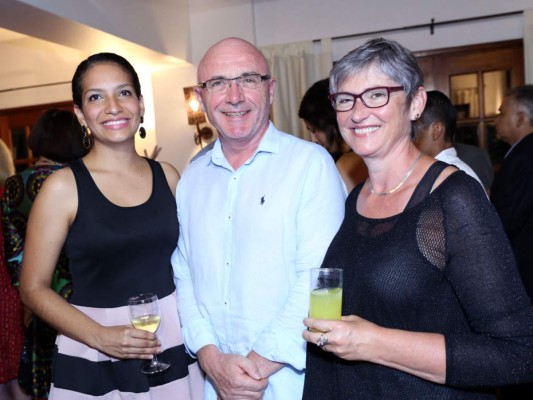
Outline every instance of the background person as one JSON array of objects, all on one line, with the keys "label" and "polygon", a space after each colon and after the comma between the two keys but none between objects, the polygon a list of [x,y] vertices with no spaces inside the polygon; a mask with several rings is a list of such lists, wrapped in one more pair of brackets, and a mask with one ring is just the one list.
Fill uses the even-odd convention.
[{"label": "background person", "polygon": [[345,153],[351,151],[348,145],[343,139],[337,126],[336,115],[328,99],[329,91],[329,81],[327,78],[315,82],[305,93],[301,101],[299,109],[299,117],[304,121],[306,128],[312,135],[314,141],[324,147],[331,155],[335,162]]},{"label": "background person", "polygon": [[[72,80],[74,110],[84,133],[83,141],[92,148],[85,157],[54,173],[46,179],[33,205],[28,223],[21,276],[21,298],[40,317],[58,330],[50,396],[55,399],[112,399],[130,397],[146,399],[201,399],[202,378],[196,362],[187,355],[182,340],[170,259],[178,237],[175,199],[173,195],[179,175],[172,166],[139,156],[135,151],[134,138],[144,114],[144,105],[138,76],[129,62],[115,53],[98,53],[79,63]],[[162,317],[157,334],[133,328],[130,322],[127,304],[128,298],[141,293],[153,293],[158,296]],[[69,303],[50,288],[58,256],[64,246],[69,260],[74,291]],[[164,360],[171,363],[170,370],[152,377],[141,373],[141,365],[159,351]]]},{"label": "background person", "polygon": [[[6,257],[2,246],[0,246],[0,319],[2,322],[2,332],[0,336],[0,399],[5,400],[27,400],[31,398],[28,394],[24,393],[18,382],[19,365],[22,352],[24,337],[23,315],[22,306],[18,290],[12,285],[11,278],[6,265]],[[9,177],[15,173],[15,166],[11,152],[5,143],[0,138],[0,197],[2,197],[4,192],[4,183]],[[0,227],[0,245],[4,240],[4,229]],[[0,218],[3,214],[1,208],[0,210]]]},{"label": "background person", "polygon": [[[37,161],[25,170],[10,177],[6,182],[6,189],[2,205],[3,209],[4,245],[8,266],[14,285],[18,288],[24,250],[24,244],[28,217],[34,200],[46,178],[54,172],[62,168],[68,163],[84,156],[88,151],[83,145],[81,127],[73,112],[67,110],[49,109],[42,114],[33,127],[28,138],[28,145]],[[48,397],[51,380],[51,367],[57,331],[26,309],[26,327],[24,348],[19,377],[19,381],[26,392],[31,394],[33,399],[42,399]],[[72,293],[71,276],[67,258],[63,251],[59,255],[50,288],[68,301]]]},{"label": "background person", "polygon": [[505,230],[511,242],[517,262],[529,296],[533,299],[533,135],[533,85],[524,85],[512,89],[508,91],[502,102],[496,122],[496,130],[497,138],[511,145],[511,147],[505,156],[501,168],[496,174],[491,190],[490,198],[496,209],[502,221]]},{"label": "background person", "polygon": [[4,141],[0,138],[0,182],[3,186],[7,179],[15,173],[15,167],[12,154],[10,150]]},{"label": "background person", "polygon": [[353,190],[348,197],[344,222],[329,248],[322,266],[344,268],[343,303],[342,321],[305,319],[305,326],[320,332],[304,331],[303,336],[309,342],[305,385],[303,399],[369,400],[402,399],[495,399],[493,386],[525,382],[533,379],[533,308],[525,291],[512,256],[512,250],[496,213],[479,183],[457,168],[424,155],[413,145],[412,124],[423,111],[426,99],[422,73],[412,53],[394,41],[378,38],[369,41],[346,55],[336,64],[331,73],[331,90],[341,132],[354,151],[362,156],[369,169],[369,178]]},{"label": "background person", "polygon": [[360,182],[364,180],[368,175],[366,167],[361,157],[354,153],[341,136],[338,126],[335,112],[328,98],[329,92],[329,79],[324,79],[314,83],[306,92],[301,101],[299,111],[299,117],[303,119],[307,128],[312,134],[315,142],[323,146],[332,156],[336,164],[338,170],[349,192]]},{"label": "background person", "polygon": [[[511,243],[521,276],[530,299],[533,299],[533,85],[524,85],[510,89],[506,94],[500,107],[496,122],[496,137],[512,146],[504,157],[500,170],[496,173],[490,192],[490,198],[500,217],[507,235]],[[517,400],[533,398],[533,383],[509,386],[501,388],[501,400]]]},{"label": "background person", "polygon": [[488,194],[494,178],[494,169],[489,155],[487,151],[477,146],[458,142],[456,141],[454,144],[458,157],[469,165],[480,179]]},{"label": "background person", "polygon": [[434,90],[427,92],[427,101],[423,112],[417,120],[415,124],[415,143],[419,150],[436,159],[455,166],[474,178],[483,186],[482,182],[470,166],[457,156],[457,152],[454,145],[455,141],[455,133],[457,125],[457,113],[455,108],[448,97],[444,93]]},{"label": "background person", "polygon": [[329,154],[320,146],[279,131],[268,119],[275,87],[266,59],[256,47],[240,38],[227,38],[210,47],[199,63],[197,97],[219,135],[212,149],[202,154],[188,165],[178,185],[177,200],[181,234],[172,261],[177,281],[179,310],[186,344],[190,352],[196,355],[207,376],[205,399],[278,399],[301,399],[305,362],[305,343],[301,337],[301,321],[308,311],[309,295],[309,269],[320,265],[327,247],[338,228],[343,216],[345,193],[342,181]]}]

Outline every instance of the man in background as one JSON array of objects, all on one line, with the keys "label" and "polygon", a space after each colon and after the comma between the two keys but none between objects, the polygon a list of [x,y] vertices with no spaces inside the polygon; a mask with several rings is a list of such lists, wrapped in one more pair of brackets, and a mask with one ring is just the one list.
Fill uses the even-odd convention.
[{"label": "man in background", "polygon": [[176,194],[181,235],[172,260],[177,282],[178,304],[185,342],[189,352],[196,356],[207,375],[205,400],[238,398],[272,400],[302,398],[306,346],[301,334],[309,303],[309,268],[320,266],[326,251],[344,216],[345,189],[331,156],[320,146],[277,130],[268,119],[276,82],[262,53],[250,43],[238,38],[227,38],[213,45],[199,62],[197,97],[219,135],[212,149],[206,151],[188,165],[178,185]]},{"label": "man in background", "polygon": [[456,141],[454,145],[458,157],[469,165],[479,178],[488,193],[494,179],[494,169],[489,155],[487,151],[477,146],[458,142]]},{"label": "man in background", "polygon": [[529,295],[533,299],[533,85],[525,85],[511,89],[503,99],[496,122],[496,134],[498,139],[508,143],[511,147],[505,156],[500,169],[496,174],[491,190],[490,198],[499,214],[512,245],[522,277]]},{"label": "man in background", "polygon": [[448,97],[440,91],[433,90],[427,92],[427,100],[425,108],[422,114],[415,124],[416,137],[415,142],[418,148],[423,152],[439,160],[453,165],[462,170],[475,179],[483,186],[482,182],[470,166],[458,157],[454,144],[454,138],[455,134],[457,117],[455,108]]},{"label": "man in background", "polygon": [[[491,187],[490,198],[500,216],[505,230],[511,242],[520,272],[529,296],[533,299],[533,85],[524,85],[510,89],[506,94],[502,102],[496,122],[496,137],[512,146],[505,156],[500,169],[495,175],[494,181]],[[501,400],[510,400],[529,399],[533,398],[533,384],[502,388]]]}]

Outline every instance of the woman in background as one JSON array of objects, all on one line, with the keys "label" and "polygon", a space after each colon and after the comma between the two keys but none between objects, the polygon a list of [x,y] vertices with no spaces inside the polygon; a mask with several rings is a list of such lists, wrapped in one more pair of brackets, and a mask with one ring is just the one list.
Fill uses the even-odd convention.
[{"label": "woman in background", "polygon": [[[58,330],[50,396],[53,400],[110,399],[134,398],[138,400],[179,398],[185,400],[202,398],[203,378],[196,362],[187,354],[183,343],[177,307],[175,287],[170,259],[177,242],[179,232],[174,194],[179,176],[175,168],[169,164],[144,158],[136,153],[134,139],[137,130],[143,138],[143,128],[139,129],[144,113],[144,105],[137,73],[127,60],[115,53],[98,53],[79,63],[72,80],[74,110],[84,132],[84,142],[92,147],[87,155],[49,177],[43,185],[30,214],[21,277],[21,298],[40,317]],[[142,293],[153,293],[158,296],[162,317],[157,334],[134,328],[130,322],[127,304],[128,298]],[[69,302],[50,289],[55,263],[64,245],[72,274],[73,294]],[[159,352],[162,359],[171,364],[170,369],[149,377],[141,372],[141,365]]]},{"label": "woman in background", "polygon": [[[32,128],[28,140],[28,146],[36,160],[35,164],[7,179],[3,205],[4,246],[8,265],[14,285],[18,288],[22,262],[28,217],[34,201],[46,178],[69,163],[86,155],[88,150],[83,146],[81,127],[73,112],[54,108],[45,111]],[[57,331],[31,313],[29,309],[25,308],[25,320],[26,332],[19,376],[19,382],[26,392],[31,394],[33,400],[48,398],[51,379],[51,367]],[[62,250],[59,256],[51,283],[51,289],[68,301],[72,293],[71,277],[67,258]]]},{"label": "woman in background", "polygon": [[307,91],[301,101],[299,111],[299,117],[303,119],[307,129],[312,135],[316,142],[324,147],[332,156],[336,164],[338,170],[349,192],[359,183],[365,179],[368,175],[366,166],[361,157],[352,151],[341,135],[338,126],[335,112],[328,98],[329,92],[329,79],[324,79],[314,83]]},{"label": "woman in background", "polygon": [[448,400],[495,400],[495,386],[533,381],[533,309],[517,270],[510,245],[498,216],[479,182],[456,168],[419,152],[413,141],[413,123],[425,109],[426,97],[422,74],[413,54],[393,40],[373,39],[343,57],[333,68],[330,79],[331,99],[343,137],[353,150],[364,158],[370,176],[352,191],[346,201],[345,219],[325,256],[323,267],[335,267],[344,269],[343,316],[341,321],[306,318],[303,336],[309,343],[303,399],[368,400],[415,399]]},{"label": "woman in background", "polygon": [[[0,319],[2,322],[2,331],[0,337],[0,399],[5,400],[26,400],[31,399],[29,395],[23,392],[18,382],[19,365],[21,357],[24,338],[23,313],[18,290],[12,285],[11,278],[6,266],[6,257],[2,246],[0,246]],[[7,179],[15,173],[15,168],[11,152],[5,143],[0,139],[0,198],[4,194],[4,184]],[[0,244],[4,243],[4,230],[0,228]],[[0,218],[3,212],[0,208]]]}]

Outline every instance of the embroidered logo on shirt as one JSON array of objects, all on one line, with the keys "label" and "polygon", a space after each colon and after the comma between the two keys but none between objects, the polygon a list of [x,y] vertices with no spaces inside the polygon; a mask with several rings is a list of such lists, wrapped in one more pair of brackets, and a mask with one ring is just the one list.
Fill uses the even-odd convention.
[{"label": "embroidered logo on shirt", "polygon": [[265,201],[265,196],[262,196],[260,200],[260,205],[263,205]]}]

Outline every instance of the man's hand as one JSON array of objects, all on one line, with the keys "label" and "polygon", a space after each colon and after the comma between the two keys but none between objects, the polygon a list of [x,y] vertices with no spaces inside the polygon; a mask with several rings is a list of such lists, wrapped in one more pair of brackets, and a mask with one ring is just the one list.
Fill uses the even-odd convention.
[{"label": "man's hand", "polygon": [[221,352],[213,345],[207,345],[198,351],[198,359],[202,368],[206,373],[216,388],[219,398],[223,400],[243,400],[245,399],[258,400],[262,399],[265,390],[268,384],[268,380],[262,377],[256,365],[251,359],[235,354],[225,354]]},{"label": "man's hand", "polygon": [[247,357],[254,362],[258,369],[262,377],[268,377],[272,375],[276,372],[283,368],[286,364],[275,362],[263,357],[257,353],[251,350]]}]

